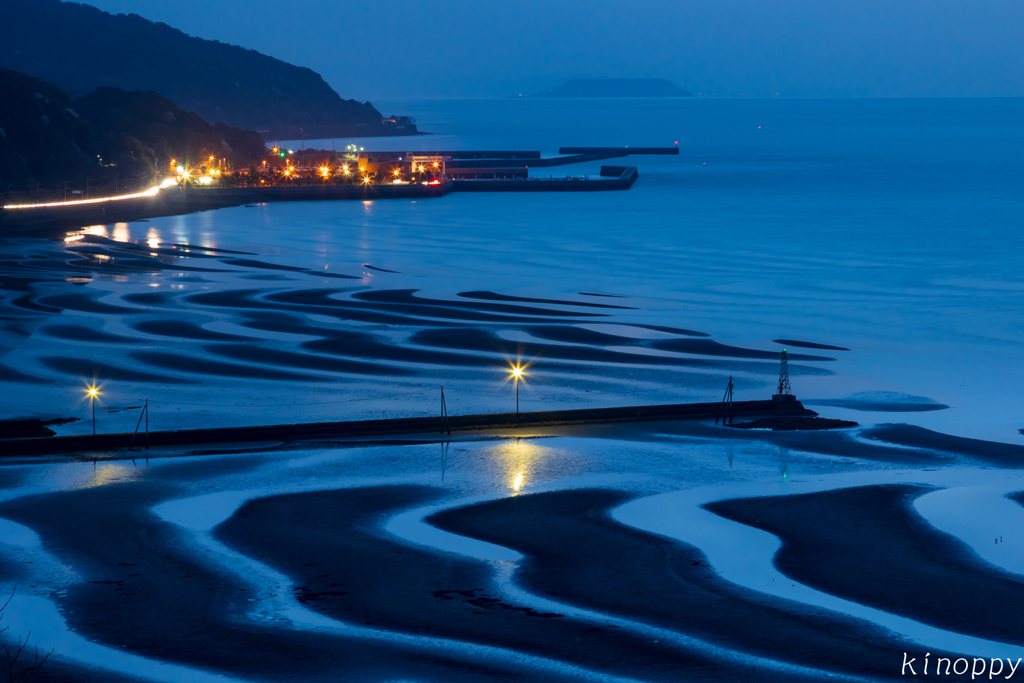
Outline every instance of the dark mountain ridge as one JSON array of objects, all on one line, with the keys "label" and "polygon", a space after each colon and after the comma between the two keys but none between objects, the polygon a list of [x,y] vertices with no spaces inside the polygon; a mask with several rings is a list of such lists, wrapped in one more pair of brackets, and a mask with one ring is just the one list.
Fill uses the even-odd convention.
[{"label": "dark mountain ridge", "polygon": [[0,4],[0,66],[48,80],[73,95],[87,94],[104,85],[131,91],[154,91],[210,121],[256,130],[273,139],[416,134],[415,126],[401,127],[385,119],[371,104],[342,99],[314,70],[293,65],[249,49],[190,36],[165,24],[151,22],[137,15],[113,15],[87,5],[56,0],[3,0]]},{"label": "dark mountain ridge", "polygon": [[55,169],[64,169],[67,176],[74,176],[97,164],[93,154],[94,140],[92,130],[72,107],[70,97],[58,88],[35,78],[13,71],[0,68],[0,186],[14,182],[28,182],[51,177]]},{"label": "dark mountain ridge", "polygon": [[185,111],[157,92],[132,92],[106,87],[74,100],[58,88],[39,79],[0,67],[0,186],[69,181],[87,177],[97,182],[117,174],[121,181],[149,183],[172,157],[187,165],[198,165],[210,155],[230,160],[235,166],[244,166],[265,155],[265,144],[259,133],[222,124],[211,125],[196,113]]}]

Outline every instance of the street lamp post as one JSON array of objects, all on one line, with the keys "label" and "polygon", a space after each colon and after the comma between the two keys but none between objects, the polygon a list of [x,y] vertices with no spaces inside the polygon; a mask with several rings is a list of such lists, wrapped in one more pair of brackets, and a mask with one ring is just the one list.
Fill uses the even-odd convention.
[{"label": "street lamp post", "polygon": [[515,384],[516,394],[516,414],[519,415],[519,390],[518,388],[520,379],[522,375],[522,368],[519,366],[515,366],[512,371],[513,376]]},{"label": "street lamp post", "polygon": [[95,401],[98,394],[98,389],[95,387],[90,387],[87,392],[90,399],[92,412],[93,435],[96,435],[96,424]]}]

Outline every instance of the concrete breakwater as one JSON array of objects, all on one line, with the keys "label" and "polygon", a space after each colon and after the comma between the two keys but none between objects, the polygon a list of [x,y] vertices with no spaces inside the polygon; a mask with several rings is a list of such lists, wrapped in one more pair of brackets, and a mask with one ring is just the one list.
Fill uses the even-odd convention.
[{"label": "concrete breakwater", "polygon": [[[150,432],[146,434],[125,433],[22,438],[0,440],[0,453],[7,456],[70,454],[117,450],[130,447],[164,446],[271,441],[293,441],[314,439],[364,437],[412,434],[432,434],[487,430],[547,427],[565,425],[649,421],[713,419],[722,414],[722,403],[715,402],[508,413],[440,416],[257,426]],[[806,416],[817,415],[795,400],[782,404],[770,400],[734,402],[730,411],[733,417],[774,416]]]},{"label": "concrete breakwater", "polygon": [[608,155],[608,158],[626,157],[632,155],[668,155],[679,156],[679,148],[675,146],[672,147],[562,147],[558,149],[559,154],[570,155]]},{"label": "concrete breakwater", "polygon": [[[486,192],[507,191],[536,192],[629,190],[639,177],[637,167],[602,167],[601,176],[613,176],[596,179],[590,178],[552,178],[548,179],[523,177],[490,179],[454,179],[454,191],[469,191]],[[606,169],[614,169],[620,172],[616,174],[610,171],[606,173]]]}]

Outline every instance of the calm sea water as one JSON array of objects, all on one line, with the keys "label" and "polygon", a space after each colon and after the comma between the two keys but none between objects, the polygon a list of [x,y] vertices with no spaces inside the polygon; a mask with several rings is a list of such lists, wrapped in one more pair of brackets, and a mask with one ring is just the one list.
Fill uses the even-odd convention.
[{"label": "calm sea water", "polygon": [[[217,211],[99,229],[115,239],[138,242],[150,239],[254,252],[276,264],[362,275],[361,287],[420,290],[417,296],[451,299],[468,290],[488,290],[516,296],[583,299],[581,291],[629,298],[605,300],[635,307],[614,320],[685,328],[708,333],[719,342],[777,353],[776,339],[805,340],[850,348],[830,353],[829,375],[794,375],[793,388],[800,399],[841,398],[864,392],[898,392],[950,405],[950,410],[921,413],[876,413],[830,408],[827,413],[867,423],[905,421],[950,433],[1019,442],[1024,421],[1018,397],[1023,384],[1024,251],[1020,236],[1024,171],[1024,100],[614,100],[568,101],[519,100],[376,103],[385,110],[411,113],[431,135],[409,139],[335,140],[339,150],[350,141],[370,149],[530,149],[554,155],[562,145],[680,146],[679,157],[633,157],[641,178],[629,192],[529,194],[454,194],[436,200],[277,204]],[[537,375],[529,382],[529,407],[720,399],[728,371],[686,386],[620,378],[611,369],[602,387],[555,383]],[[248,280],[195,282],[166,271],[158,275],[98,278],[85,287],[118,296],[161,288],[192,293],[213,289],[285,287],[289,284]],[[223,393],[194,399],[218,404],[233,393],[251,398],[263,391],[234,380],[208,381],[206,387]],[[4,361],[27,367],[32,357],[53,352],[40,337],[33,345],[17,343]],[[771,392],[772,377],[740,377],[737,398],[763,398]],[[474,409],[509,409],[506,387],[472,404]],[[52,388],[39,388],[17,404],[44,407],[55,401]],[[272,391],[295,404],[312,390],[283,383]],[[134,334],[117,315],[93,320],[109,332]],[[435,367],[423,382],[452,385],[461,379]],[[542,173],[597,173],[598,165],[541,169]],[[344,391],[387,388],[374,379],[347,384]],[[119,351],[97,347],[92,357],[116,364]],[[185,306],[178,313],[209,325],[207,314]],[[175,425],[204,424],[204,411]],[[381,410],[365,407],[345,414],[364,416]],[[307,145],[330,149],[333,141],[306,141]],[[229,419],[264,419],[247,413]],[[367,263],[396,273],[368,270]]]},{"label": "calm sea water", "polygon": [[[934,428],[1011,440],[1024,425],[1020,399],[1024,376],[1024,251],[1021,232],[1024,203],[1024,99],[754,100],[655,100],[407,102],[383,103],[385,109],[416,114],[422,129],[438,134],[415,142],[429,147],[538,149],[553,154],[562,145],[670,145],[679,141],[680,157],[634,157],[642,178],[631,192],[572,196],[458,196],[435,206],[421,206],[415,219],[404,206],[374,208],[399,239],[413,233],[442,248],[430,260],[470,261],[479,274],[500,278],[502,291],[531,294],[572,292],[587,288],[644,298],[652,317],[712,333],[720,341],[772,348],[764,342],[781,336],[847,346],[840,377],[796,387],[798,395],[838,395],[858,391],[896,391],[930,397],[954,409],[914,417]],[[387,148],[409,147],[409,140],[388,140]]]}]

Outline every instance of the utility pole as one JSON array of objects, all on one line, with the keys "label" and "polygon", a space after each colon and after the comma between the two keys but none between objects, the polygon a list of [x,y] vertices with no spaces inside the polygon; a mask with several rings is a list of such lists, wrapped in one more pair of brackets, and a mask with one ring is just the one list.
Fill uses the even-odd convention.
[{"label": "utility pole", "polygon": [[716,426],[718,422],[720,416],[723,424],[732,424],[733,420],[733,390],[734,388],[732,375],[730,376],[726,390],[718,416],[715,421]]},{"label": "utility pole", "polygon": [[448,413],[443,389],[443,385],[441,388],[441,433],[443,433],[447,430],[448,435],[450,436],[450,425],[448,421]]}]

